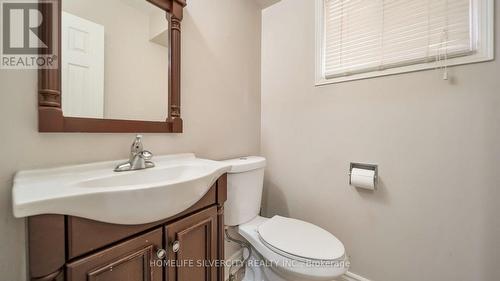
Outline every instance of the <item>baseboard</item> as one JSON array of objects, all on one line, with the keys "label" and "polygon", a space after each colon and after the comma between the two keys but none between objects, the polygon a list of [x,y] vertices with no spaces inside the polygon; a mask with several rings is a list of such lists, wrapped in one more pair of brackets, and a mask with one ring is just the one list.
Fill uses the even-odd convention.
[{"label": "baseboard", "polygon": [[351,272],[347,272],[342,278],[341,281],[372,281],[359,275],[355,274]]}]

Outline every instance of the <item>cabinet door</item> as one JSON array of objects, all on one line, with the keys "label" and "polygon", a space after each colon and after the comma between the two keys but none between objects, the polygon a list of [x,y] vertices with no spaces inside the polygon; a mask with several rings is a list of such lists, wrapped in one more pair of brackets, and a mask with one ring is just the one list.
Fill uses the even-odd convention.
[{"label": "cabinet door", "polygon": [[217,207],[212,207],[166,226],[166,240],[168,244],[168,254],[170,265],[166,268],[169,281],[217,281],[217,265],[215,264],[217,257]]},{"label": "cabinet door", "polygon": [[161,228],[155,230],[106,249],[76,261],[72,262],[67,265],[67,281],[74,281],[163,281],[163,268],[155,263],[154,256],[157,250],[162,248],[162,240],[163,234]]}]

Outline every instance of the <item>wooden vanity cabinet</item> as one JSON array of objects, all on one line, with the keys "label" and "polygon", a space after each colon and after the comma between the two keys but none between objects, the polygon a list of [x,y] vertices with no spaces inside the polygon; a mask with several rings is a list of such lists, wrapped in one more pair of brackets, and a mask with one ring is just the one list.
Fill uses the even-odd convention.
[{"label": "wooden vanity cabinet", "polygon": [[224,281],[224,269],[219,262],[224,259],[223,206],[227,196],[227,178],[224,174],[202,199],[192,207],[178,215],[158,222],[141,225],[115,225],[68,216],[56,215],[42,215],[28,218],[29,264],[29,272],[31,281],[181,281]]},{"label": "wooden vanity cabinet", "polygon": [[110,281],[114,280],[155,281],[162,281],[164,273],[162,266],[155,266],[155,254],[158,250],[163,248],[163,237],[162,229],[160,228],[118,244],[96,253],[69,263],[66,266],[66,279],[73,281]]},{"label": "wooden vanity cabinet", "polygon": [[172,262],[171,266],[167,267],[167,281],[186,281],[191,280],[204,281],[217,280],[217,268],[209,263],[217,262],[217,252],[217,209],[213,207],[194,215],[176,222],[165,227],[166,240],[169,248],[168,255],[168,260]]}]

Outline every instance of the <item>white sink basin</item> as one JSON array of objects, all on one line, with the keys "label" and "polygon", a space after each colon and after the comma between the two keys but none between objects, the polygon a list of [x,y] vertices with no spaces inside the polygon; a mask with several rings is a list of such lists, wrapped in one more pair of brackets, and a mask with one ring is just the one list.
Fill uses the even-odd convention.
[{"label": "white sink basin", "polygon": [[201,199],[220,176],[229,171],[230,165],[219,162],[197,158],[192,154],[178,154],[180,155],[160,156],[153,159],[156,167],[144,170],[117,173],[112,170],[121,161],[104,162],[43,170],[23,171],[17,173],[14,180],[13,195],[13,209],[15,217],[24,217],[45,214],[56,214],[76,216],[109,223],[134,225],[154,222],[177,214],[189,208]]}]

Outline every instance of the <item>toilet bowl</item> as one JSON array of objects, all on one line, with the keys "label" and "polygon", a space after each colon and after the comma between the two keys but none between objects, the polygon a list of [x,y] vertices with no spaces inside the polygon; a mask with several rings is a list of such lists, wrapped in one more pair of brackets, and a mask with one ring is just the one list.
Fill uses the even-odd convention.
[{"label": "toilet bowl", "polygon": [[333,234],[313,224],[295,219],[278,216],[267,218],[259,216],[263,184],[264,171],[266,160],[261,157],[246,157],[227,161],[233,166],[228,173],[228,199],[225,205],[225,225],[237,227],[238,232],[252,247],[251,255],[246,267],[244,281],[306,281],[310,280],[327,281],[334,280],[347,272],[349,263],[344,246]]},{"label": "toilet bowl", "polygon": [[[349,263],[346,256],[344,247],[341,242],[328,232],[316,226],[300,221],[277,216],[270,219],[259,216],[245,224],[238,226],[238,233],[246,239],[253,247],[252,257],[248,264],[246,276],[262,275],[262,279],[253,278],[247,281],[258,281],[265,280],[273,281],[318,280],[329,281],[341,276],[347,271]],[[273,231],[268,234],[264,231]],[[280,235],[284,239],[278,239]]]}]

